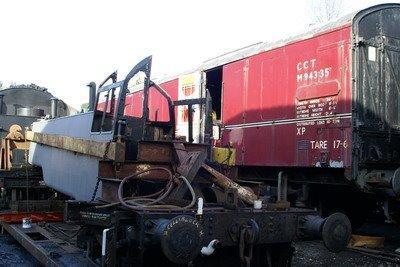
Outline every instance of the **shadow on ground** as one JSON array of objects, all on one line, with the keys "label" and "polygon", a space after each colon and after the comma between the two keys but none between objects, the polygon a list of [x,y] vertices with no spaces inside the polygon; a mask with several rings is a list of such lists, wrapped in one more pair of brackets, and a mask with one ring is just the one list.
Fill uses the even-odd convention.
[{"label": "shadow on ground", "polygon": [[6,234],[2,234],[4,235],[0,235],[0,266],[40,266],[40,263],[28,252],[14,239],[10,236]]}]

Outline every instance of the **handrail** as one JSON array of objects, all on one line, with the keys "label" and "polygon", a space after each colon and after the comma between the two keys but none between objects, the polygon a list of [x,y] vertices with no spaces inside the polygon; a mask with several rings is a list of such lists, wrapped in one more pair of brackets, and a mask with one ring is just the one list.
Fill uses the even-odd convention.
[{"label": "handrail", "polygon": [[111,79],[112,80],[112,84],[113,83],[117,82],[117,71],[115,71],[109,75],[101,84],[100,82],[99,88],[101,88],[107,81]]}]

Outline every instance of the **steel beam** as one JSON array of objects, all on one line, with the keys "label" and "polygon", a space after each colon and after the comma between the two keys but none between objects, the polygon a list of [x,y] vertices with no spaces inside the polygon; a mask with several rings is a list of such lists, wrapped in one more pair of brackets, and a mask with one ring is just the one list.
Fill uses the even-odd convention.
[{"label": "steel beam", "polygon": [[[96,157],[103,158],[107,150],[108,142],[102,142],[72,137],[59,135],[49,134],[40,133],[31,131],[27,131],[26,135],[26,139],[33,142],[73,152]],[[112,141],[114,142],[110,142],[106,159],[114,160],[115,161],[120,162],[124,161],[125,155],[125,144],[121,142],[116,142]]]}]

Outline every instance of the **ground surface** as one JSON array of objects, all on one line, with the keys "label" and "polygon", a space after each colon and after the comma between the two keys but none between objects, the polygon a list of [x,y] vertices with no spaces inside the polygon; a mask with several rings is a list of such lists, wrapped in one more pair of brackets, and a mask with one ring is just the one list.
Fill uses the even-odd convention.
[{"label": "ground surface", "polygon": [[39,262],[32,256],[15,240],[11,236],[7,235],[0,235],[0,266],[39,266]]},{"label": "ground surface", "polygon": [[339,253],[333,253],[328,251],[324,246],[322,242],[316,241],[307,241],[303,242],[295,243],[295,253],[293,261],[293,266],[360,266],[391,266],[392,264],[367,256],[349,250],[343,251]]},{"label": "ground surface", "polygon": [[[293,266],[373,266],[390,266],[395,265],[348,250],[335,254],[326,250],[321,242],[317,241],[307,241],[305,242],[300,242],[295,244],[295,253],[293,261]],[[0,266],[40,266],[39,262],[37,261],[16,241],[11,237],[7,235],[0,235]]]}]

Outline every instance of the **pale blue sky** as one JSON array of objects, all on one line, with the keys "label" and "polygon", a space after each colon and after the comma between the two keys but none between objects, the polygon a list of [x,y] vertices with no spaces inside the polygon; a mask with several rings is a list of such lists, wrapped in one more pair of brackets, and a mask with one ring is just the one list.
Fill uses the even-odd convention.
[{"label": "pale blue sky", "polygon": [[[306,30],[312,18],[310,10],[310,0],[301,0],[259,1],[245,0],[241,1],[227,0],[180,1],[176,0],[106,1],[99,0],[71,1],[31,0],[0,1],[0,81],[23,83],[34,83],[46,87],[56,95],[75,107],[87,101],[88,89],[84,86],[91,80],[99,82],[115,69],[119,70],[121,77],[139,60],[148,55],[153,54],[153,77],[178,73],[196,66],[202,61],[228,51],[257,42],[283,38]],[[344,0],[345,13],[387,1],[369,0]]]}]

